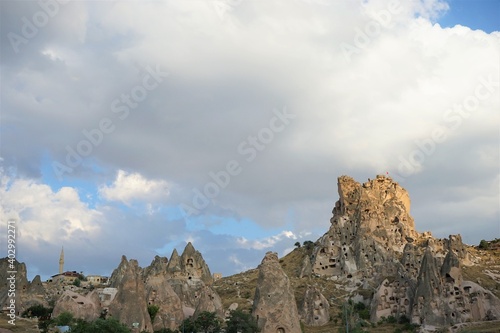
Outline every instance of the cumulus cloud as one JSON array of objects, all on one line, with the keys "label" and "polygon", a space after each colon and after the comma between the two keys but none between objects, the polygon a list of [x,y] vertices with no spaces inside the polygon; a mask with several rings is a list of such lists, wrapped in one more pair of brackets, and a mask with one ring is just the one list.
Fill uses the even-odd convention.
[{"label": "cumulus cloud", "polygon": [[102,216],[98,211],[90,208],[80,200],[78,192],[74,188],[64,187],[54,192],[48,185],[40,183],[32,179],[10,179],[4,175],[0,190],[1,212],[2,222],[10,218],[17,220],[22,243],[43,241],[51,243],[70,241],[76,237],[90,239],[96,235],[100,228],[98,222]]},{"label": "cumulus cloud", "polygon": [[140,173],[128,173],[123,170],[118,170],[115,181],[109,186],[105,185],[99,186],[99,194],[105,199],[111,201],[120,201],[126,204],[129,204],[134,201],[149,202],[147,203],[164,201],[168,198],[169,192],[167,182],[162,180],[151,180],[144,178]]},{"label": "cumulus cloud", "polygon": [[237,239],[238,244],[243,248],[260,250],[267,249],[271,249],[275,247],[277,243],[282,241],[284,239],[290,239],[294,240],[298,239],[296,235],[293,232],[285,230],[276,235],[271,236],[267,238],[259,240],[249,240],[243,237]]}]

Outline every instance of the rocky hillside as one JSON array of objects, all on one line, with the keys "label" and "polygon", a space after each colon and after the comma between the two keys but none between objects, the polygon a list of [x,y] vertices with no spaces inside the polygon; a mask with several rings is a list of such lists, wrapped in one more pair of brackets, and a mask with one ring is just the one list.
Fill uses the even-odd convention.
[{"label": "rocky hillside", "polygon": [[[361,184],[346,175],[338,178],[339,199],[333,208],[330,229],[315,242],[308,241],[281,259],[273,252],[267,253],[258,268],[215,281],[201,254],[189,243],[180,256],[175,249],[170,258],[156,256],[148,267],[140,268],[136,260],[123,257],[111,277],[109,287],[86,291],[82,288],[47,284],[45,289],[37,277],[31,283],[26,280],[26,266],[18,263],[21,290],[18,301],[22,310],[34,304],[55,304],[53,316],[69,310],[78,318],[91,320],[100,316],[111,316],[147,332],[164,328],[176,329],[186,317],[196,317],[203,311],[214,312],[222,320],[231,310],[240,309],[252,314],[257,320],[262,333],[334,332],[348,324],[351,328],[373,332],[383,332],[416,327],[432,331],[438,328],[448,328],[455,332],[479,322],[481,331],[493,333],[500,324],[500,242],[496,240],[491,242],[483,241],[479,247],[464,245],[459,234],[443,239],[434,238],[430,232],[418,232],[410,212],[410,200],[408,192],[387,176],[379,176]],[[147,311],[152,305],[158,310],[152,321]],[[0,302],[5,306],[6,294],[2,288]],[[0,265],[7,265],[4,258]]]},{"label": "rocky hillside", "polygon": [[[325,313],[330,313],[329,318],[336,318],[346,300],[364,304],[369,310],[369,321],[376,323],[390,317],[403,319],[430,329],[436,327],[458,327],[465,323],[496,320],[500,319],[500,253],[495,243],[486,250],[462,244],[461,235],[451,235],[445,239],[437,239],[429,232],[421,233],[415,230],[415,224],[410,214],[410,199],[407,191],[389,177],[379,176],[362,184],[347,176],[338,178],[339,199],[334,206],[330,229],[311,246],[298,248],[280,260],[281,265],[291,280],[302,322],[308,327],[325,325]],[[255,270],[216,281],[216,289],[222,296],[225,306],[235,302],[244,308],[249,308],[257,282]]]}]

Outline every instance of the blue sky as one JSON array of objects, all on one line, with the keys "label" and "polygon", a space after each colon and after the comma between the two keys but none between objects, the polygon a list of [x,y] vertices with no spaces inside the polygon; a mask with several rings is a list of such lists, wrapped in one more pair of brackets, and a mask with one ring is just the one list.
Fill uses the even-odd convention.
[{"label": "blue sky", "polygon": [[500,237],[499,188],[499,44],[498,1],[444,1],[438,0],[389,2],[380,0],[339,2],[314,1],[239,1],[229,0],[174,2],[147,1],[91,2],[77,1],[64,4],[53,0],[48,7],[37,1],[1,1],[0,215],[2,221],[17,220],[19,260],[27,263],[29,278],[39,273],[44,279],[57,271],[60,248],[64,246],[67,269],[109,276],[123,254],[146,267],[157,254],[169,256],[175,247],[180,252],[189,241],[202,253],[212,271],[229,275],[257,266],[267,250],[286,255],[298,241],[316,240],[329,229],[332,209],[337,199],[337,177],[347,174],[360,182],[386,172],[410,192],[416,229],[442,237],[459,232],[466,243],[477,244],[482,239]]},{"label": "blue sky", "polygon": [[500,1],[496,0],[451,0],[448,2],[449,6],[449,10],[444,13],[438,20],[439,24],[444,27],[453,27],[458,24],[474,30],[479,29],[488,33],[495,31],[500,31]]}]

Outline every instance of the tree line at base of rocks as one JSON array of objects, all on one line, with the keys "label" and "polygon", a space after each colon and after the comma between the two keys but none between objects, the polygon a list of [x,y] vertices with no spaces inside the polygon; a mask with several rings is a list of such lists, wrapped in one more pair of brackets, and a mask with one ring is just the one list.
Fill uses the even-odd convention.
[{"label": "tree line at base of rocks", "polygon": [[[256,321],[251,314],[240,310],[233,310],[225,322],[221,321],[214,312],[203,311],[195,319],[191,318],[186,318],[176,330],[166,328],[154,331],[154,333],[217,333],[223,331],[227,333],[258,333],[259,329]],[[47,332],[55,326],[69,326],[72,333],[93,333],[97,332],[108,333],[132,333],[131,329],[114,318],[111,317],[107,318],[102,317],[92,321],[86,321],[82,319],[77,319],[69,312],[64,312],[55,318],[50,317],[52,309],[43,307],[42,305],[36,305],[31,307],[23,313],[23,317],[39,317],[39,327],[42,332]],[[148,307],[148,312],[153,320],[158,309]],[[144,331],[143,333],[150,331]]]}]

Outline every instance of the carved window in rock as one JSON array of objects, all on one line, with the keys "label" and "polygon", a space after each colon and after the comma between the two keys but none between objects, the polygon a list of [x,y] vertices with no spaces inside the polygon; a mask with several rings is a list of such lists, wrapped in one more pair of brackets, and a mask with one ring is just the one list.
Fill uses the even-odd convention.
[{"label": "carved window in rock", "polygon": [[193,263],[193,259],[192,258],[188,258],[187,261],[187,266],[190,267],[194,267]]},{"label": "carved window in rock", "polygon": [[285,329],[283,327],[279,327],[277,330],[277,333],[285,333]]}]

